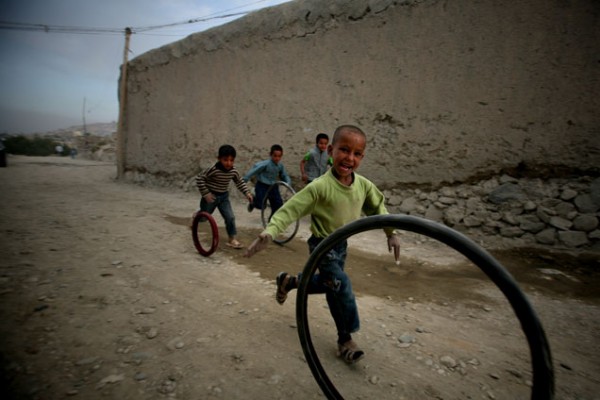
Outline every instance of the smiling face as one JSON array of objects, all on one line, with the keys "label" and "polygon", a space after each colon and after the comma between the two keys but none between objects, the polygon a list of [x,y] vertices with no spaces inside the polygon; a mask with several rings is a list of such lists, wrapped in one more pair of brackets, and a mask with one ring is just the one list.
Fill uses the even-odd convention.
[{"label": "smiling face", "polygon": [[282,151],[276,150],[275,150],[271,152],[271,160],[276,164],[278,164],[281,160],[283,155]]},{"label": "smiling face", "polygon": [[328,140],[326,139],[319,139],[317,143],[317,146],[321,152],[326,151],[328,146]]},{"label": "smiling face", "polygon": [[337,134],[334,138],[331,145],[328,146],[328,151],[333,160],[333,174],[341,183],[348,186],[351,185],[353,180],[352,173],[357,170],[364,156],[366,145],[366,137],[360,132],[349,129],[344,129]]}]

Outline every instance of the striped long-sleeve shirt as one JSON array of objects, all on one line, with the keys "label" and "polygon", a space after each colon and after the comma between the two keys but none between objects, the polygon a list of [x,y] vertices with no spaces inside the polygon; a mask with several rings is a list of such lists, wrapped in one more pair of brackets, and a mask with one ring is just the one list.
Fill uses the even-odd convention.
[{"label": "striped long-sleeve shirt", "polygon": [[246,184],[235,167],[229,170],[225,169],[220,162],[218,162],[195,177],[196,184],[202,196],[204,196],[209,193],[222,194],[228,191],[230,180],[234,182],[238,190],[246,196],[250,195],[250,191]]}]

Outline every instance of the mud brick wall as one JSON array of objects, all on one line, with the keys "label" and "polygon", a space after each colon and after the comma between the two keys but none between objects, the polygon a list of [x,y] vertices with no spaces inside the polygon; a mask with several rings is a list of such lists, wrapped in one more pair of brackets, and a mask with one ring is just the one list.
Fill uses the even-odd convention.
[{"label": "mud brick wall", "polygon": [[600,3],[594,0],[456,1],[299,0],[255,12],[231,23],[194,35],[134,58],[128,67],[124,157],[125,177],[132,180],[154,180],[181,185],[215,161],[217,147],[228,142],[238,149],[237,167],[243,171],[267,156],[270,145],[279,142],[285,149],[283,161],[294,179],[298,180],[300,158],[313,144],[317,132],[331,132],[342,123],[358,124],[368,135],[367,154],[360,171],[385,189],[429,187],[433,188],[490,178],[501,173],[527,172],[541,176],[584,174],[597,175],[600,164],[599,81],[600,28]]}]

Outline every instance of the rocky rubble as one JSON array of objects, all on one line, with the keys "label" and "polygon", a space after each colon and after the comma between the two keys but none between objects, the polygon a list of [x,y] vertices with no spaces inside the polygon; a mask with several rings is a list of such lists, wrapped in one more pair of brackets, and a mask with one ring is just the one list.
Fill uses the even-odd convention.
[{"label": "rocky rubble", "polygon": [[519,179],[506,175],[471,184],[462,184],[442,187],[437,190],[429,191],[418,189],[394,189],[385,191],[390,212],[419,216],[439,222],[471,236],[499,236],[509,241],[511,245],[518,246],[537,245],[558,248],[600,251],[600,231],[599,227],[600,207],[600,178],[585,176],[574,179],[550,179],[546,180],[526,178]]}]

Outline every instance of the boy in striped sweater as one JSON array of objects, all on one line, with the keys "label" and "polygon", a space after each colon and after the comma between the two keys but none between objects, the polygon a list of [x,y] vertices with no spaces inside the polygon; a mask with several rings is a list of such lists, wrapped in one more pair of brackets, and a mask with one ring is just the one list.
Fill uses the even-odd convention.
[{"label": "boy in striped sweater", "polygon": [[218,161],[211,167],[201,173],[195,178],[197,186],[202,196],[200,203],[200,210],[212,214],[217,207],[226,223],[226,230],[229,237],[227,245],[236,249],[240,249],[244,247],[236,238],[237,232],[235,222],[235,217],[230,203],[228,190],[230,181],[234,182],[238,190],[245,195],[247,199],[252,203],[253,197],[245,182],[241,177],[238,171],[234,166],[236,151],[234,147],[230,145],[223,145],[219,148],[218,155]]}]

